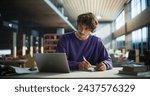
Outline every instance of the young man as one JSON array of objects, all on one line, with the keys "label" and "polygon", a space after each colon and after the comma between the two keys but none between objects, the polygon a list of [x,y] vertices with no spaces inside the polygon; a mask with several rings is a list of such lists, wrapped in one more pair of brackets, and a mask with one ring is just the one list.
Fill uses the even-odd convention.
[{"label": "young man", "polygon": [[56,52],[62,53],[66,53],[70,69],[75,69],[84,70],[88,69],[91,65],[96,65],[96,69],[99,71],[103,71],[107,70],[112,69],[112,61],[109,55],[100,38],[96,37],[97,36],[93,36],[89,33],[93,32],[96,27],[98,23],[98,22],[95,16],[91,13],[86,13],[78,16],[77,21],[77,31],[75,32],[68,33],[62,36],[58,43],[56,50]]}]

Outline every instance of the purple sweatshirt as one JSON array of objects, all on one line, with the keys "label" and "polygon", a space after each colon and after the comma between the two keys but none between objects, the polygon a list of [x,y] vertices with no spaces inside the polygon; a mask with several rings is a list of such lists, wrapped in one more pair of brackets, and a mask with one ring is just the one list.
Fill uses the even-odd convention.
[{"label": "purple sweatshirt", "polygon": [[101,62],[105,63],[107,67],[107,70],[112,69],[112,61],[109,55],[100,38],[97,37],[92,35],[89,36],[88,39],[84,40],[80,40],[75,36],[75,32],[70,32],[72,33],[68,33],[62,36],[59,41],[56,49],[57,54],[58,52],[61,53],[66,53],[70,69],[75,69],[79,68],[76,66],[80,63],[79,62],[83,61],[83,56],[93,65],[95,65]]}]

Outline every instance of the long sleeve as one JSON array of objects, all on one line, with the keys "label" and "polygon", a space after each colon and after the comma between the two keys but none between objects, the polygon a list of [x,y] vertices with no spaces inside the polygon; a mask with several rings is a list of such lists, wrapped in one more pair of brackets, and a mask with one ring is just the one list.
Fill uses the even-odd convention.
[{"label": "long sleeve", "polygon": [[103,61],[106,65],[107,66],[107,70],[109,70],[113,68],[112,63],[112,61],[110,57],[109,58]]},{"label": "long sleeve", "polygon": [[80,62],[68,60],[68,54],[66,46],[66,42],[63,41],[66,39],[61,38],[63,39],[60,39],[57,45],[56,52],[59,53],[66,53],[67,54],[67,58],[69,66],[69,67],[71,70],[76,69],[77,69],[77,67],[79,63]]},{"label": "long sleeve", "polygon": [[108,70],[109,70],[113,68],[112,63],[111,57],[110,56],[108,52],[104,46],[100,39],[99,38],[99,42],[98,46],[99,48],[97,49],[101,51],[99,51],[100,57],[99,55],[100,59],[99,57],[101,63],[102,61],[105,65],[106,63],[107,69]]},{"label": "long sleeve", "polygon": [[75,61],[69,61],[68,59],[69,66],[71,70],[74,70],[78,68],[78,66],[79,62]]}]

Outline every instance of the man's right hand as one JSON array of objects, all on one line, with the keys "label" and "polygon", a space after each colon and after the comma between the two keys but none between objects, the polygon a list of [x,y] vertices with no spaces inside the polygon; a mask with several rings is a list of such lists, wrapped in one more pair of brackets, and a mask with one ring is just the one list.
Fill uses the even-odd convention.
[{"label": "man's right hand", "polygon": [[86,70],[92,65],[86,60],[87,61],[83,60],[85,61],[80,62],[78,65],[79,70]]}]

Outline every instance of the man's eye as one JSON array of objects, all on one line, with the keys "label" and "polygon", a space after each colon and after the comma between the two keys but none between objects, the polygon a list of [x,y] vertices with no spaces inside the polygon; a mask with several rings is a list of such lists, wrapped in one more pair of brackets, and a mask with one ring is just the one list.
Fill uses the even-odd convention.
[{"label": "man's eye", "polygon": [[84,28],[87,30],[89,30],[89,28]]}]

